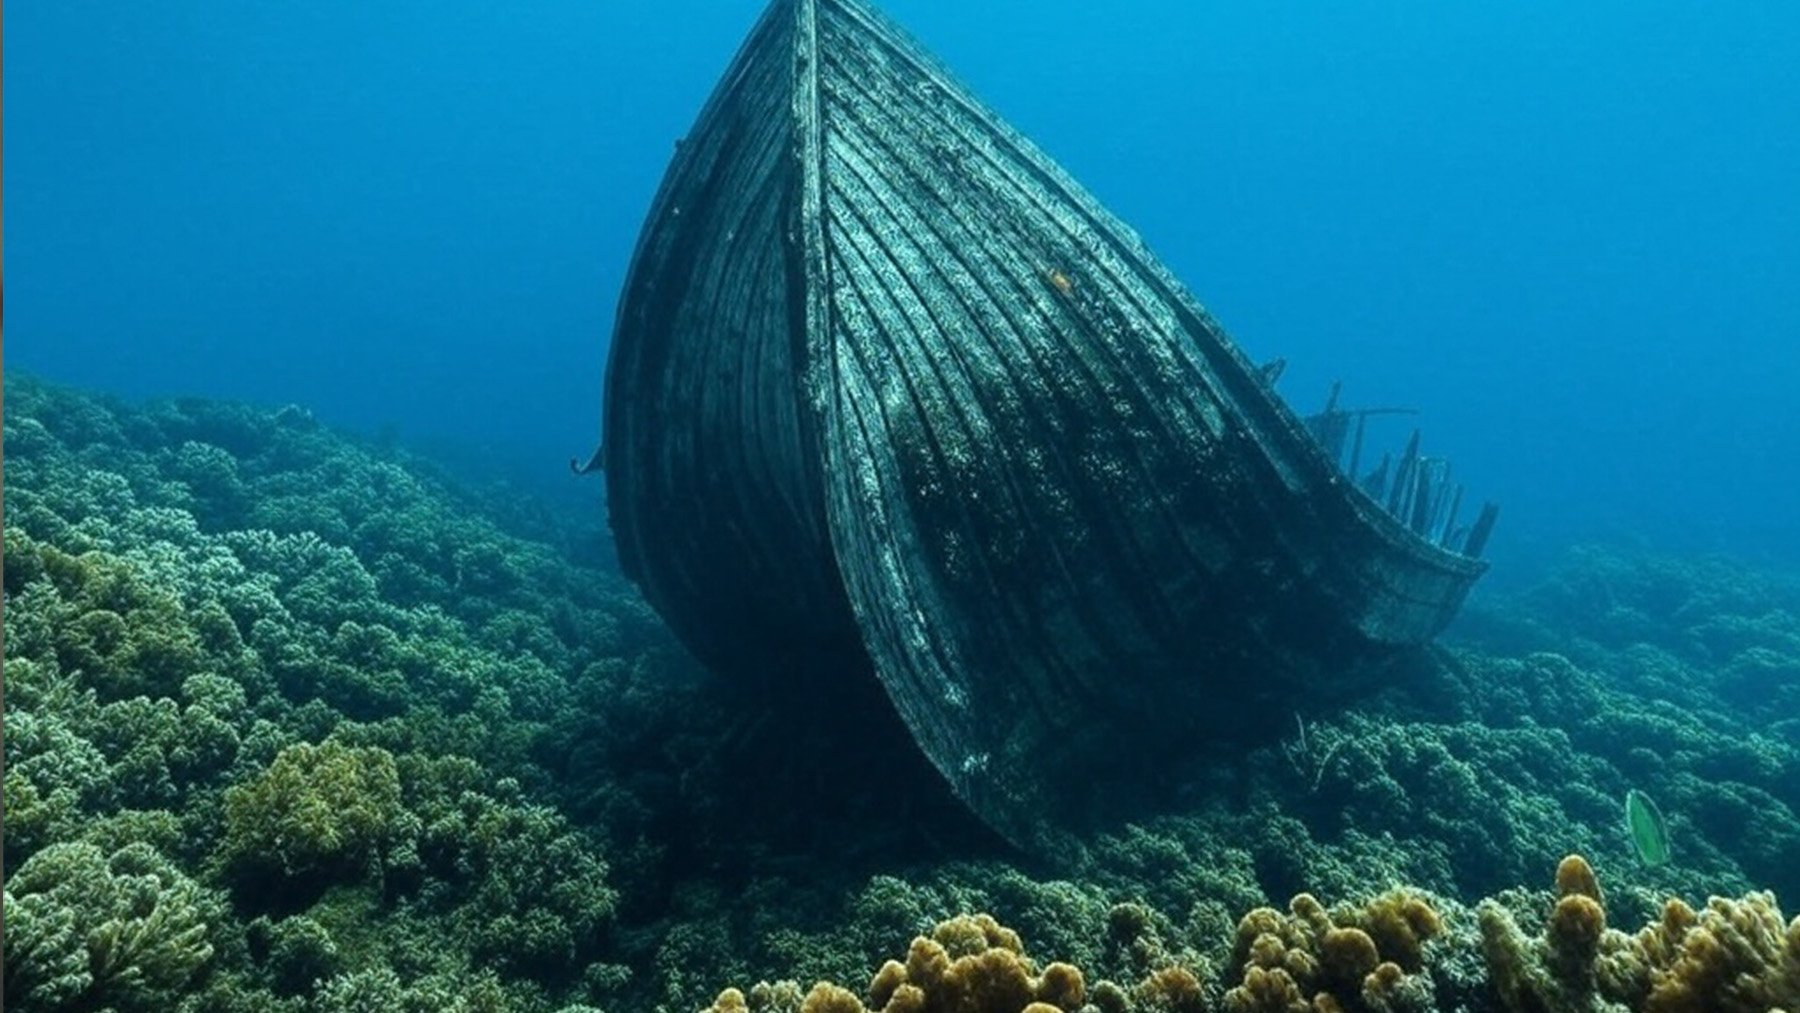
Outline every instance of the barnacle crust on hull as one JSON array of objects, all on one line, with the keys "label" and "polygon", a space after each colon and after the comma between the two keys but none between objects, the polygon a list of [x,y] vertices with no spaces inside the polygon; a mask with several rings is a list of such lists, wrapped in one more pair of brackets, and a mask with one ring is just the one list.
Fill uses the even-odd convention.
[{"label": "barnacle crust on hull", "polygon": [[1240,715],[1344,691],[1348,664],[1429,639],[1449,621],[1485,564],[1449,546],[1442,494],[1417,456],[1376,488],[1347,476],[1317,435],[1322,417],[1301,420],[1138,238],[1032,145],[983,106],[915,43],[860,0],[775,0],[757,24],[674,157],[638,242],[610,349],[602,450],[613,529],[625,571],[700,659],[726,674],[792,673],[797,694],[809,679],[877,677],[920,747],[979,816],[1026,844],[1113,792],[1125,757],[1153,758],[1241,723]]}]

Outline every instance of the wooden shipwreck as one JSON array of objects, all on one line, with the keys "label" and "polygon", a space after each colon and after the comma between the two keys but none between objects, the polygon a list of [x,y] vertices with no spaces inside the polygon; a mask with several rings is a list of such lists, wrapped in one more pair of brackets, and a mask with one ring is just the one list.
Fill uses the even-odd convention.
[{"label": "wooden shipwreck", "polygon": [[912,40],[861,0],[773,0],[674,156],[638,242],[610,348],[600,466],[622,566],[681,639],[711,668],[801,696],[827,679],[878,679],[919,746],[972,810],[1015,841],[1031,844],[1193,745],[1276,723],[1358,690],[1369,660],[1431,638],[1449,622],[1485,565],[1477,559],[1494,512],[1460,527],[1443,465],[1409,451],[1362,475],[1362,414],[1337,408],[1302,418],[1134,234],[1035,147],[976,100]]}]

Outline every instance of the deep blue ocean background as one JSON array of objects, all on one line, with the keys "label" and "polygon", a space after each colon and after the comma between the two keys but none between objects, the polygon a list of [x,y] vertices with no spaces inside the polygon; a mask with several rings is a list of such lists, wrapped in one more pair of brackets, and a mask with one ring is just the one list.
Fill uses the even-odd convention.
[{"label": "deep blue ocean background", "polygon": [[[1575,539],[1639,539],[1668,550],[1715,550],[1785,564],[1800,554],[1800,8],[1789,4],[1229,5],[1139,1],[1110,5],[892,0],[883,6],[1145,237],[1255,359],[1289,358],[1281,390],[1306,410],[1340,377],[1352,402],[1419,407],[1428,449],[1448,454],[1472,489],[1504,503],[1494,583]],[[563,462],[593,447],[608,331],[636,231],[669,155],[759,10],[758,2],[367,4],[327,0],[306,4],[18,4],[10,13],[6,45],[12,343],[5,367],[130,396],[193,394],[311,407],[324,421],[395,438],[598,510],[599,483],[573,484]]]}]

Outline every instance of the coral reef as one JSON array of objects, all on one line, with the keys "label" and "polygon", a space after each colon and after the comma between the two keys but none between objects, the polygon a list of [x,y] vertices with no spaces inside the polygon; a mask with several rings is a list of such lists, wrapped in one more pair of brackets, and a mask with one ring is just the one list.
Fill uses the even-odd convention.
[{"label": "coral reef", "polygon": [[[1500,900],[1485,900],[1476,911],[1445,901],[1455,919],[1476,925],[1471,931],[1450,933],[1445,919],[1425,897],[1398,890],[1328,912],[1312,895],[1296,895],[1286,913],[1265,907],[1248,912],[1239,925],[1232,954],[1242,973],[1230,989],[1209,988],[1194,969],[1167,962],[1130,986],[1101,977],[1090,987],[1081,968],[1054,962],[1037,972],[1017,934],[986,914],[951,918],[913,941],[904,961],[887,960],[859,992],[822,979],[805,991],[796,980],[766,981],[746,991],[728,987],[704,1013],[1047,1013],[1082,1009],[1111,1013],[1383,1013],[1497,1009],[1517,1013],[1623,1010],[1663,1013],[1761,1013],[1800,1006],[1800,916],[1785,924],[1769,893],[1755,893],[1733,900],[1714,896],[1699,913],[1678,899],[1668,899],[1661,916],[1633,935],[1608,928],[1598,879],[1584,858],[1571,854],[1557,866],[1555,896],[1535,918],[1542,931],[1526,934]],[[1545,899],[1535,894],[1512,900],[1532,907]]]},{"label": "coral reef", "polygon": [[1345,907],[1330,913],[1309,893],[1293,897],[1287,915],[1266,906],[1253,910],[1239,923],[1231,964],[1242,970],[1242,982],[1224,994],[1225,1008],[1233,1013],[1261,1013],[1299,1006],[1318,1010],[1353,1009],[1363,1005],[1376,1009],[1418,1008],[1408,996],[1431,996],[1432,987],[1408,979],[1423,971],[1425,943],[1444,932],[1442,919],[1426,898],[1404,891],[1391,891],[1357,907]]},{"label": "coral reef", "polygon": [[[1188,787],[1180,808],[1112,828],[1049,860],[1014,854],[950,821],[914,767],[890,764],[822,706],[787,752],[769,749],[766,718],[707,684],[597,551],[599,516],[560,517],[510,490],[484,491],[419,458],[335,434],[303,412],[188,400],[133,406],[8,375],[5,394],[5,980],[8,1009],[344,1012],[367,1009],[496,1011],[743,1010],[1058,1009],[1112,1013],[1645,1010],[1794,1010],[1800,931],[1776,906],[1800,894],[1800,584],[1722,562],[1583,551],[1535,591],[1476,599],[1451,645],[1406,662],[1383,694],[1344,708],[1296,700],[1288,740],[1204,743],[1191,766],[1144,772]],[[1624,798],[1634,788],[1656,799],[1667,820],[1670,860],[1645,867],[1624,830]],[[1554,891],[1526,890],[1555,867]],[[721,996],[728,982],[769,983]]]},{"label": "coral reef", "polygon": [[1508,1013],[1552,1013],[1593,1009],[1606,1004],[1647,1013],[1758,1013],[1800,1005],[1800,915],[1785,923],[1772,894],[1760,892],[1733,899],[1713,896],[1699,913],[1678,898],[1667,899],[1659,918],[1632,935],[1609,928],[1598,880],[1584,858],[1569,855],[1557,868],[1556,897],[1539,935],[1523,933],[1513,914],[1496,900],[1483,901],[1478,910],[1482,946],[1493,988]]},{"label": "coral reef", "polygon": [[365,449],[316,425],[303,413],[186,400],[137,408],[8,376],[5,437],[6,977],[9,1009],[282,1009],[298,1001],[351,1010],[386,988],[416,1008],[523,1009],[549,1009],[619,985],[621,977],[599,954],[617,902],[602,833],[572,824],[534,752],[548,741],[575,672],[625,667],[625,641],[638,667],[657,665],[657,629],[615,578],[561,561],[546,544],[518,539],[430,466]]},{"label": "coral reef", "polygon": [[[1075,1013],[1083,1007],[1087,992],[1081,971],[1067,963],[1051,963],[1039,970],[1024,952],[1018,935],[984,914],[949,918],[913,940],[904,961],[890,960],[883,964],[861,995],[827,981],[818,982],[799,1001],[800,1013],[1043,1013]],[[764,983],[746,992],[733,988],[722,991],[707,1013],[770,1013],[787,1008],[799,991],[794,982]]]},{"label": "coral reef", "polygon": [[394,822],[400,800],[399,778],[393,756],[380,748],[352,749],[335,740],[315,745],[302,742],[284,748],[265,769],[251,779],[226,790],[223,801],[224,835],[219,848],[220,857],[233,866],[260,866],[289,876],[334,866],[354,867],[378,860],[379,853],[395,835]]},{"label": "coral reef", "polygon": [[18,1006],[49,1009],[170,1008],[188,983],[199,975],[214,955],[212,936],[223,906],[148,844],[136,842],[109,854],[90,842],[63,842],[44,847],[8,878],[5,894],[5,995]]}]

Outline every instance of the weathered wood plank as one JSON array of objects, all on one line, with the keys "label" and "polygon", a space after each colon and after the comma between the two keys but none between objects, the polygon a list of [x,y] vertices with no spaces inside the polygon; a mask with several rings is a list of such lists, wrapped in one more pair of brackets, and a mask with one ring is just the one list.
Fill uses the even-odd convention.
[{"label": "weathered wood plank", "polygon": [[1362,417],[1349,477],[1339,471],[1348,416],[1327,449],[1137,236],[862,0],[774,0],[676,156],[645,227],[622,302],[608,372],[605,451],[611,518],[627,571],[695,653],[724,672],[765,677],[776,665],[802,694],[823,678],[877,678],[925,753],[976,812],[1017,841],[1043,841],[1072,808],[1101,810],[1133,780],[1127,769],[1178,754],[1198,737],[1240,733],[1248,715],[1355,691],[1357,663],[1432,637],[1451,617],[1485,564],[1440,546],[1443,498],[1411,445],[1394,478],[1356,487]]}]

